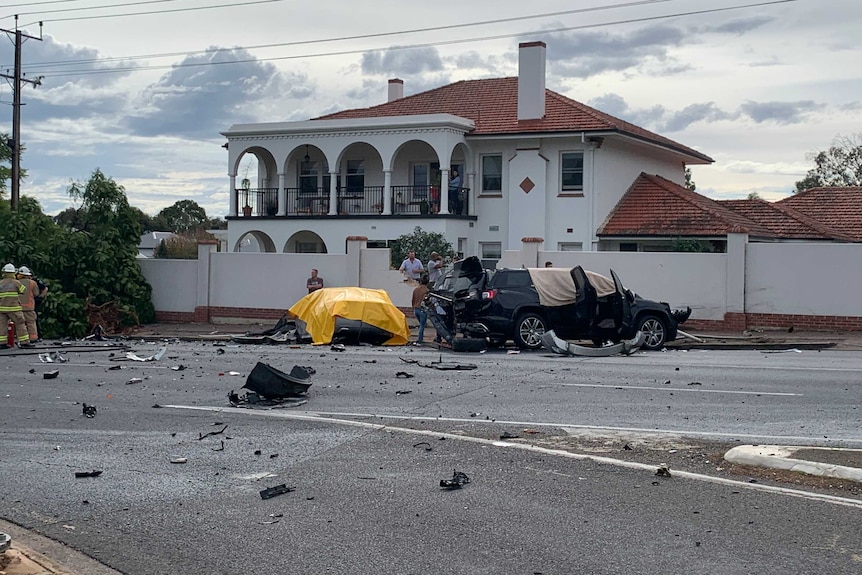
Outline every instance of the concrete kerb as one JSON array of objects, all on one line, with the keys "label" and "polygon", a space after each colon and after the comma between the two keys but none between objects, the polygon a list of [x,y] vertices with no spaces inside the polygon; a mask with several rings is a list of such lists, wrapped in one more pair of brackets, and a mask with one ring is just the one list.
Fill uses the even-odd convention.
[{"label": "concrete kerb", "polygon": [[831,448],[816,448],[800,446],[751,445],[741,445],[730,449],[723,458],[733,463],[776,469],[795,471],[817,476],[830,477],[854,481],[862,483],[862,469],[853,467],[797,459],[793,457],[798,451],[814,449],[828,451],[862,452],[862,450],[854,450]]}]

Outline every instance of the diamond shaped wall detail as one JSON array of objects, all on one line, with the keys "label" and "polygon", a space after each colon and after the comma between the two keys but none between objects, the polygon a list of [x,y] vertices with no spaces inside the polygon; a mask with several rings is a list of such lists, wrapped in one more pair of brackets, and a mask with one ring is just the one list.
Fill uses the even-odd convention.
[{"label": "diamond shaped wall detail", "polygon": [[529,179],[531,178],[527,177],[520,183],[520,188],[526,193],[528,194],[533,188],[534,190],[535,184]]}]

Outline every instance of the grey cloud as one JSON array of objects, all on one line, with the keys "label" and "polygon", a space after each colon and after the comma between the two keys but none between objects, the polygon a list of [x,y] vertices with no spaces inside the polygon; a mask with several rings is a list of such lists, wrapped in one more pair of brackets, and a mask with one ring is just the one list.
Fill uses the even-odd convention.
[{"label": "grey cloud", "polygon": [[482,54],[477,51],[469,51],[454,58],[453,62],[457,68],[462,69],[482,70],[493,73],[497,75],[499,70],[505,66],[505,58],[498,55],[491,55],[487,56]]},{"label": "grey cloud", "polygon": [[731,119],[732,115],[723,111],[713,102],[708,102],[689,105],[680,111],[673,113],[665,121],[661,130],[672,132],[683,130],[693,123],[700,121],[714,122],[722,120]]},{"label": "grey cloud", "polygon": [[840,110],[845,111],[857,111],[862,109],[862,101],[855,101],[844,104],[840,106]]},{"label": "grey cloud", "polygon": [[761,15],[744,18],[734,18],[716,25],[710,25],[699,27],[698,31],[704,33],[731,34],[740,35],[750,31],[754,30],[772,22],[775,18]]},{"label": "grey cloud", "polygon": [[804,101],[788,102],[757,102],[749,101],[742,104],[739,108],[741,112],[749,117],[757,123],[761,123],[769,121],[773,121],[779,124],[792,124],[802,122],[805,114],[822,109],[824,106],[809,100]]},{"label": "grey cloud", "polygon": [[[57,42],[51,35],[45,35],[42,42],[28,42],[22,53],[22,71],[29,77],[44,76],[42,83],[43,88],[48,90],[69,84],[74,84],[94,88],[116,84],[142,64],[128,59],[107,61],[100,59],[100,53],[96,49]],[[0,52],[0,61],[4,62],[8,59],[11,63],[13,56],[11,45],[3,42],[3,48]]]},{"label": "grey cloud", "polygon": [[271,117],[257,118],[254,111],[269,99],[278,99],[283,103],[289,100],[308,98],[313,92],[306,77],[298,74],[284,75],[272,64],[259,61],[242,48],[224,49],[212,47],[206,53],[188,56],[157,82],[146,89],[136,112],[127,119],[127,127],[141,136],[172,135],[199,138],[218,138],[218,130],[235,123],[258,121],[272,121]]},{"label": "grey cloud", "polygon": [[[677,111],[667,110],[662,106],[640,109],[631,108],[625,100],[617,94],[610,93],[590,100],[587,104],[601,111],[643,127],[663,133],[681,131],[698,122],[710,123],[736,120],[744,116],[757,123],[772,122],[783,124],[799,123],[803,121],[806,114],[822,109],[826,106],[810,101],[788,102],[746,102],[735,111],[724,111],[713,102],[695,103]],[[841,109],[856,109],[862,107],[859,103],[849,103]]]},{"label": "grey cloud", "polygon": [[405,49],[392,49],[384,51],[372,51],[363,53],[361,61],[361,69],[364,74],[375,75],[390,75],[395,74],[408,75],[419,74],[425,72],[435,72],[443,69],[443,64],[437,49],[433,47]]}]

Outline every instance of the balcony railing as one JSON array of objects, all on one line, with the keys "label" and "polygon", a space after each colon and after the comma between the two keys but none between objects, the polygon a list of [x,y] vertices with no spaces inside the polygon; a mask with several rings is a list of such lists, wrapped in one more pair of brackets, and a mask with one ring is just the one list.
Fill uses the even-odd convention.
[{"label": "balcony railing", "polygon": [[[392,199],[391,204],[392,216],[411,215],[437,215],[440,209],[440,192],[436,186],[418,185],[391,186]],[[366,186],[361,188],[343,187],[338,188],[336,194],[337,207],[335,212],[339,215],[362,216],[380,216],[383,211],[383,186]],[[284,210],[285,216],[324,216],[330,214],[330,189],[321,187],[316,189],[286,188],[286,205]],[[236,189],[240,214],[246,217],[259,216],[275,216],[280,212],[278,188]],[[459,193],[459,203],[453,206],[450,201],[449,213],[459,215],[469,215],[469,188],[462,188]]]}]

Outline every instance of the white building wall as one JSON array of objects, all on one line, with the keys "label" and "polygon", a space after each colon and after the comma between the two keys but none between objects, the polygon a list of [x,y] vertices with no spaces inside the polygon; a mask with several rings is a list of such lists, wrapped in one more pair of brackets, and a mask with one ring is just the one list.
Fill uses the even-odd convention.
[{"label": "white building wall", "polygon": [[332,287],[346,285],[346,256],[327,254],[260,254],[238,253],[213,253],[211,257],[210,288],[209,305],[213,307],[237,307],[277,309],[287,309],[307,293],[306,282],[312,268],[317,268],[325,281],[325,286]]},{"label": "white building wall", "polygon": [[862,316],[862,302],[858,295],[858,286],[862,285],[862,244],[748,244],[745,291],[746,312],[813,315]]},{"label": "white building wall", "polygon": [[156,310],[168,312],[194,312],[196,306],[197,290],[198,285],[197,278],[198,262],[194,260],[152,259],[138,259],[139,266],[148,283],[152,286],[152,302]]},{"label": "white building wall", "polygon": [[584,269],[607,275],[612,268],[628,288],[645,298],[669,303],[672,308],[683,308],[689,305],[692,309],[692,319],[722,320],[727,309],[726,254],[676,253],[588,252],[571,252],[539,251],[539,262],[552,261],[555,267],[570,268],[580,264]]}]

